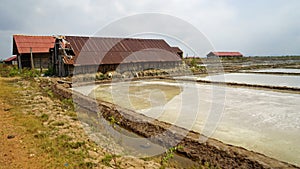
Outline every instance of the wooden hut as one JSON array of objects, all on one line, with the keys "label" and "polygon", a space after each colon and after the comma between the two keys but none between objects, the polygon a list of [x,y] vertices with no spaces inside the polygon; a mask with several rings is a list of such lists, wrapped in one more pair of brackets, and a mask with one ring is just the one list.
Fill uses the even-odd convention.
[{"label": "wooden hut", "polygon": [[50,49],[54,47],[55,39],[53,36],[40,36],[20,35],[13,35],[13,55],[16,55],[19,67],[20,68],[48,68],[49,64],[49,59],[51,56]]}]

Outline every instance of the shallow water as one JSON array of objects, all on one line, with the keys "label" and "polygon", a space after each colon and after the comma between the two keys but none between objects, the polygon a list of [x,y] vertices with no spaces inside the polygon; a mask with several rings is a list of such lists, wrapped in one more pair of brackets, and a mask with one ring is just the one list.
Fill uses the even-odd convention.
[{"label": "shallow water", "polygon": [[204,80],[216,82],[227,82],[236,83],[251,84],[262,85],[273,86],[277,86],[284,87],[282,86],[291,87],[300,88],[300,76],[292,76],[272,75],[266,74],[236,73],[230,73],[228,74],[216,75],[208,76],[204,78],[197,78],[200,80]]},{"label": "shallow water", "polygon": [[275,73],[300,73],[300,69],[289,69],[278,68],[274,69],[268,69],[254,70],[250,72],[260,72]]},{"label": "shallow water", "polygon": [[[98,86],[82,87],[76,90],[94,97],[93,92],[89,93],[93,89],[97,87],[95,95],[101,99],[106,99],[109,97],[103,97],[99,91],[109,91],[111,95],[112,100],[106,100],[119,104],[128,103],[129,106],[147,102],[149,103],[142,107],[131,106],[131,108],[148,116],[183,127],[200,132],[229,144],[240,146],[285,161],[295,164],[300,165],[300,146],[299,142],[300,138],[300,94],[293,94],[251,89],[206,85],[190,82],[174,82],[158,80],[147,80],[149,81],[129,82],[102,85]],[[129,99],[138,93],[130,90],[130,87],[138,87],[148,86],[146,91],[140,90],[138,95],[148,96],[138,99]],[[103,96],[108,96],[106,92]],[[180,86],[180,92],[177,91]]]}]

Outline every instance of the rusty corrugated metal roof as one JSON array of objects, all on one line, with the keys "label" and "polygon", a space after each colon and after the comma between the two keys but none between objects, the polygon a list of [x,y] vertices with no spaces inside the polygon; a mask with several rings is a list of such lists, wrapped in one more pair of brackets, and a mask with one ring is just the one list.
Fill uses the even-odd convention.
[{"label": "rusty corrugated metal roof", "polygon": [[172,47],[172,51],[178,53],[183,53],[183,51],[178,47]]},{"label": "rusty corrugated metal roof", "polygon": [[122,38],[115,38],[93,37],[65,36],[65,39],[70,43],[75,55],[72,59],[64,58],[66,64],[88,65],[103,64],[116,64],[125,63],[148,62],[153,62],[176,61],[182,61],[178,55],[164,40],[156,39],[144,39]]},{"label": "rusty corrugated metal roof", "polygon": [[21,35],[13,35],[13,39],[15,43],[17,48],[17,52],[20,54],[30,53],[30,48],[32,48],[32,53],[48,53],[50,48],[52,48],[54,47],[55,39],[53,36],[39,36]]}]

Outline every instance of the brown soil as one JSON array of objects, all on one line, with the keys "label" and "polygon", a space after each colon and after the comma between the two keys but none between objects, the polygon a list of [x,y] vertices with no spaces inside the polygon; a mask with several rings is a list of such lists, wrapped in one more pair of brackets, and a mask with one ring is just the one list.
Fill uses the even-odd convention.
[{"label": "brown soil", "polygon": [[[48,90],[42,90],[37,82],[19,79],[5,78],[0,78],[0,134],[0,169],[23,168],[34,169],[39,168],[117,168],[112,159],[105,164],[103,161],[110,154],[101,147],[89,140],[82,127],[82,124],[77,120],[76,113],[72,111],[69,105],[59,99]],[[150,160],[146,161],[138,158],[124,157],[117,157],[116,160],[119,168],[159,168],[160,164],[156,161]]]},{"label": "brown soil", "polygon": [[30,142],[32,136],[26,133],[26,129],[15,122],[15,118],[9,110],[11,107],[5,103],[1,98],[0,101],[0,124],[1,128],[0,131],[1,135],[0,140],[0,168],[4,169],[19,168],[42,168],[43,166],[37,161],[46,161],[45,157],[41,156],[35,156],[34,152],[35,150],[34,142]]},{"label": "brown soil", "polygon": [[14,89],[5,86],[6,81],[14,81],[16,78],[6,78],[5,82],[1,77],[0,82],[0,86],[2,91],[0,93],[0,127],[1,125],[0,132],[0,169],[23,168],[43,168],[42,163],[39,163],[39,161],[45,161],[46,157],[42,155],[36,157],[36,148],[33,139],[32,135],[28,134],[25,127],[16,119],[17,115],[13,111],[14,107],[10,103],[14,102],[12,95],[6,95],[5,90]]}]

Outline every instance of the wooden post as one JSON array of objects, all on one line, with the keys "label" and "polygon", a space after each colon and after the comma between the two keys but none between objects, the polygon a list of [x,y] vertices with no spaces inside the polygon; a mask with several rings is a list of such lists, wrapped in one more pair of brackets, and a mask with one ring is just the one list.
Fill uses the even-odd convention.
[{"label": "wooden post", "polygon": [[21,55],[22,54],[18,55],[18,64],[20,72],[22,72],[22,68],[21,59]]},{"label": "wooden post", "polygon": [[32,48],[30,46],[30,50],[31,62],[31,68],[33,71],[34,67],[34,63],[33,59]]},{"label": "wooden post", "polygon": [[58,65],[59,77],[62,77],[62,68],[61,63],[62,59],[60,53],[58,56]]},{"label": "wooden post", "polygon": [[42,63],[41,54],[39,60],[40,58],[40,73],[42,73]]},{"label": "wooden post", "polygon": [[52,62],[52,64],[53,72],[56,76],[58,72],[58,68],[56,62],[57,64],[57,54],[58,56],[57,47],[57,42],[55,42],[54,51]]}]

